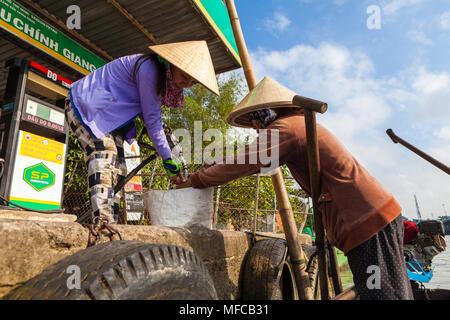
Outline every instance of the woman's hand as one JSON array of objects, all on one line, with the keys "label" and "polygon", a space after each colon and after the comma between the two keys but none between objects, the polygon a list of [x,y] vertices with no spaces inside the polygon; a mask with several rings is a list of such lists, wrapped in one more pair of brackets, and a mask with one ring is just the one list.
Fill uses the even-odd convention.
[{"label": "woman's hand", "polygon": [[181,167],[180,166],[177,162],[170,158],[163,160],[163,166],[167,173],[169,177],[171,182],[178,185],[179,184],[185,182],[185,180],[181,171]]},{"label": "woman's hand", "polygon": [[177,185],[176,188],[176,189],[180,189],[192,187],[192,185],[190,179],[188,179],[188,180],[182,183]]},{"label": "woman's hand", "polygon": [[171,183],[178,185],[179,185],[186,182],[186,180],[181,172],[178,173],[178,174],[170,178]]}]

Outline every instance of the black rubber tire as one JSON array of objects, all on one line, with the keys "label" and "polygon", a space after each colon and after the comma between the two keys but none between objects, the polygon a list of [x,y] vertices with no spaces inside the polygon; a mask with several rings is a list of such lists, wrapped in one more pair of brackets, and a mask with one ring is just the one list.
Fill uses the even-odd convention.
[{"label": "black rubber tire", "polygon": [[[298,300],[298,294],[292,264],[291,264],[286,241],[282,239],[263,239],[256,242],[249,253],[245,263],[242,280],[242,296],[243,300]],[[303,244],[301,245],[308,259],[314,250],[313,247]]]},{"label": "black rubber tire", "polygon": [[[187,249],[172,245],[152,244],[130,241],[113,241],[90,247],[65,258],[44,270],[42,273],[31,279],[21,286],[15,289],[3,298],[7,300],[159,300],[217,300],[217,295],[212,281],[205,266],[197,256]],[[81,273],[81,288],[68,290],[67,281],[72,274],[67,272],[67,268],[72,265],[79,266]]]}]

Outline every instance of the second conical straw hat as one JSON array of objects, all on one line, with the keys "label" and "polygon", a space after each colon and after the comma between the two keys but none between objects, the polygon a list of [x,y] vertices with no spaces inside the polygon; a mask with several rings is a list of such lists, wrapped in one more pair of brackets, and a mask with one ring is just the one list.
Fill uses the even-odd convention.
[{"label": "second conical straw hat", "polygon": [[227,117],[227,122],[231,125],[241,127],[253,127],[249,119],[250,113],[259,110],[268,108],[291,107],[300,108],[297,106],[292,104],[292,101],[296,93],[280,84],[269,77],[265,77],[254,89],[250,91],[248,95],[239,103]]},{"label": "second conical straw hat", "polygon": [[219,96],[219,91],[213,64],[212,60],[206,41],[192,41],[171,43],[151,46],[148,48],[164,59],[189,75],[215,94]]}]

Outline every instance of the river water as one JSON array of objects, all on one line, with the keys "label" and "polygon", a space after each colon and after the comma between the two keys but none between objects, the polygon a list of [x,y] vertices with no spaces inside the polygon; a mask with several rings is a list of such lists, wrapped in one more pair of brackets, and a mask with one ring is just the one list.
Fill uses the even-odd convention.
[{"label": "river water", "polygon": [[424,284],[426,288],[431,288],[450,289],[450,236],[448,235],[445,237],[447,245],[447,249],[443,252],[434,257],[432,263],[435,267],[433,272],[434,276],[428,284]]}]

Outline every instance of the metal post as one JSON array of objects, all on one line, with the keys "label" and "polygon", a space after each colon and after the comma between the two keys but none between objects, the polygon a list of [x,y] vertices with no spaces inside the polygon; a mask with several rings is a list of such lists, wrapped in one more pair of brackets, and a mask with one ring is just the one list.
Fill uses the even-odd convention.
[{"label": "metal post", "polygon": [[74,167],[67,183],[66,186],[65,190],[64,190],[61,202],[62,205],[64,201],[64,200],[69,188],[72,181],[73,177],[76,172],[77,168],[79,164],[79,161],[76,161]]},{"label": "metal post", "polygon": [[159,158],[155,159],[152,170],[150,181],[148,186],[149,190],[150,190],[152,186],[155,173],[156,168],[159,160]]},{"label": "metal post", "polygon": [[218,210],[220,204],[220,200],[221,186],[219,185],[217,189],[216,201],[215,212],[214,210],[213,225],[213,229],[215,229],[217,228],[217,224]]},{"label": "metal post", "polygon": [[259,196],[260,180],[260,176],[258,173],[256,177],[255,196],[254,212],[253,235],[254,236],[255,236],[257,229],[257,218],[258,206]]},{"label": "metal post", "polygon": [[303,220],[301,226],[300,226],[298,231],[300,235],[302,233],[306,224],[308,217],[308,212],[310,207],[308,202],[306,205],[305,203],[305,211],[303,215]]},{"label": "metal post", "polygon": [[127,225],[127,203],[125,189],[124,189],[120,191],[121,193],[121,197],[123,200],[123,221],[124,225]]}]

